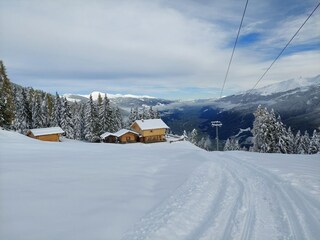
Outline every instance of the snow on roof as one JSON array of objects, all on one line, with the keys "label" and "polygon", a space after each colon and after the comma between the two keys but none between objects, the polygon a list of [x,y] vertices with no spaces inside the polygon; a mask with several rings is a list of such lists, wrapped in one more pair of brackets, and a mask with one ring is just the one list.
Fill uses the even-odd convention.
[{"label": "snow on roof", "polygon": [[32,129],[28,130],[35,136],[38,136],[54,134],[61,134],[65,132],[59,127],[51,127],[49,128],[42,128]]},{"label": "snow on roof", "polygon": [[117,132],[113,134],[116,135],[118,137],[119,137],[129,132],[134,134],[139,135],[139,133],[129,130],[125,129],[122,129]]},{"label": "snow on roof", "polygon": [[106,132],[101,135],[100,136],[101,138],[105,138],[109,136],[117,136],[115,134],[108,132]]},{"label": "snow on roof", "polygon": [[161,120],[163,119],[148,119],[146,120],[136,120],[135,123],[137,123],[141,130],[158,129],[164,128],[168,129],[169,127]]},{"label": "snow on roof", "polygon": [[115,133],[113,133],[107,132],[99,136],[102,138],[105,138],[109,136],[112,136],[119,137],[129,132],[133,133],[134,134],[139,135],[139,134],[133,131],[125,129],[122,129],[120,130]]}]

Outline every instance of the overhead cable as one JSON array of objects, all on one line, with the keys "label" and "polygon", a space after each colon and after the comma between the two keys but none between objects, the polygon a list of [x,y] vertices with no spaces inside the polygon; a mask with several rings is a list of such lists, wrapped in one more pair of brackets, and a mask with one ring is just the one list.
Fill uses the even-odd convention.
[{"label": "overhead cable", "polygon": [[243,23],[243,21],[246,11],[248,3],[248,0],[247,0],[245,6],[241,20],[237,35],[234,45],[230,60],[228,66],[226,74],[224,79],[223,86],[222,86],[220,94],[220,99],[222,96],[222,95],[227,79],[230,68],[234,54],[235,50],[238,40],[240,33],[241,28]]},{"label": "overhead cable", "polygon": [[248,93],[249,94],[255,89],[258,84],[263,78],[271,68],[274,64],[279,58],[291,42],[296,36],[306,23],[317,9],[320,5],[320,1],[317,5],[309,15],[303,23],[295,33],[289,41],[281,51],[271,64],[262,75],[258,80],[253,87]]}]

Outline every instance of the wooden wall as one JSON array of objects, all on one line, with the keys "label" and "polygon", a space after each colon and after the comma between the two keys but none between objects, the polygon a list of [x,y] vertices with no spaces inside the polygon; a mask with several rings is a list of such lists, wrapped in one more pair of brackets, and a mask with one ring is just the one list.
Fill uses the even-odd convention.
[{"label": "wooden wall", "polygon": [[45,135],[39,136],[35,136],[31,133],[29,133],[28,136],[36,139],[44,141],[59,142],[60,134],[55,134]]},{"label": "wooden wall", "polygon": [[120,137],[119,136],[119,141],[122,143],[126,143],[137,142],[138,140],[138,136],[135,134],[129,132],[125,134]]}]

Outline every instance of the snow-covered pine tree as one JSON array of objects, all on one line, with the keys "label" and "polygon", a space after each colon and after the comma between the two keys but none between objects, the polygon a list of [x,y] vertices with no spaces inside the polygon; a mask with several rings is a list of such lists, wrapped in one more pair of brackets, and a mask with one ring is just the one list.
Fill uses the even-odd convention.
[{"label": "snow-covered pine tree", "polygon": [[28,99],[26,90],[23,88],[22,87],[21,95],[17,104],[16,103],[17,109],[16,114],[15,129],[21,133],[23,134],[27,132],[25,131],[32,128],[32,114],[30,105]]},{"label": "snow-covered pine tree", "polygon": [[204,150],[205,140],[206,142],[205,137],[203,137],[197,142],[196,146],[200,147],[198,148],[203,148]]},{"label": "snow-covered pine tree", "polygon": [[0,59],[0,81],[2,82],[2,86],[0,89],[0,99],[1,97],[0,104],[0,126],[5,127],[3,128],[9,129],[12,125],[14,118],[14,111],[13,92],[12,86],[6,72],[6,69],[2,61]]},{"label": "snow-covered pine tree", "polygon": [[295,137],[291,129],[291,127],[289,127],[287,131],[288,140],[287,147],[288,145],[287,151],[288,149],[287,153],[290,154],[294,154],[295,152],[296,147],[295,146]]},{"label": "snow-covered pine tree", "polygon": [[230,143],[230,139],[229,138],[225,141],[227,142],[225,143],[223,151],[230,151],[231,149]]},{"label": "snow-covered pine tree", "polygon": [[98,115],[96,106],[93,101],[92,96],[91,94],[86,105],[85,116],[85,138],[87,141],[94,142],[98,140],[99,138],[99,134],[98,119]]},{"label": "snow-covered pine tree", "polygon": [[159,109],[156,109],[155,114],[155,119],[160,119],[161,118],[160,113],[158,110]]},{"label": "snow-covered pine tree", "polygon": [[57,92],[54,100],[52,116],[51,123],[50,125],[53,127],[57,127],[57,126],[61,127],[61,119],[62,105],[60,97],[58,93]]},{"label": "snow-covered pine tree", "polygon": [[41,103],[39,94],[34,94],[32,104],[32,128],[41,128],[42,126],[42,121],[43,123],[41,112]]},{"label": "snow-covered pine tree", "polygon": [[106,94],[105,95],[102,104],[101,110],[99,115],[100,129],[100,135],[104,133],[105,132],[111,132],[112,126],[112,112],[109,99],[108,98]]},{"label": "snow-covered pine tree", "polygon": [[212,142],[209,136],[208,135],[205,139],[203,146],[203,150],[204,149],[208,151],[210,150],[212,146]]},{"label": "snow-covered pine tree", "polygon": [[231,141],[231,146],[233,151],[237,151],[241,150],[241,149],[238,139],[234,138],[232,138]]},{"label": "snow-covered pine tree", "polygon": [[139,119],[149,119],[149,115],[147,110],[145,106],[143,106],[141,110],[141,113],[139,115]]},{"label": "snow-covered pine tree", "polygon": [[295,154],[299,154],[299,147],[301,143],[301,133],[299,129],[294,138],[294,149],[293,153]]},{"label": "snow-covered pine tree", "polygon": [[114,110],[114,122],[116,130],[117,131],[123,128],[123,121],[121,113],[119,107],[116,107]]},{"label": "snow-covered pine tree", "polygon": [[[290,139],[289,134],[286,129],[284,125],[281,120],[280,116],[278,116],[277,120],[275,123],[275,139],[277,143],[276,150],[275,152],[288,154],[291,153],[292,146],[291,144],[293,143],[293,139]],[[291,130],[290,131],[291,133]],[[293,135],[292,136],[293,138]]]},{"label": "snow-covered pine tree", "polygon": [[239,144],[239,141],[235,138],[233,137],[229,139],[228,138],[224,147],[224,151],[237,151],[241,150],[241,148]]},{"label": "snow-covered pine tree", "polygon": [[42,100],[41,105],[42,125],[41,123],[42,127],[49,127],[50,125],[50,117],[48,103],[48,94],[45,94]]},{"label": "snow-covered pine tree", "polygon": [[156,117],[156,113],[153,109],[152,106],[150,106],[149,111],[149,113],[148,114],[150,119],[155,119]]},{"label": "snow-covered pine tree", "polygon": [[254,114],[255,118],[253,125],[252,133],[253,135],[253,151],[258,152],[274,152],[276,143],[274,133],[276,120],[272,113],[271,114],[268,112],[266,108],[262,108],[260,104]]},{"label": "snow-covered pine tree", "polygon": [[315,154],[319,152],[320,150],[320,142],[319,135],[315,129],[313,132],[312,138],[311,136],[309,147],[308,150],[308,154]]},{"label": "snow-covered pine tree", "polygon": [[259,106],[254,114],[255,118],[252,131],[254,139],[253,151],[258,152],[272,153],[279,152],[286,153],[288,147],[286,142],[288,138],[285,128],[279,116],[277,120],[273,108],[270,112],[265,108],[261,108],[263,107]]},{"label": "snow-covered pine tree", "polygon": [[183,135],[182,135],[184,139],[185,140],[189,140],[189,136],[187,132],[185,131],[187,130],[183,130]]},{"label": "snow-covered pine tree", "polygon": [[62,101],[61,116],[61,127],[65,132],[65,136],[68,138],[72,139],[74,136],[74,128],[73,121],[71,113],[71,110],[67,99],[66,98],[62,98],[61,101]]},{"label": "snow-covered pine tree", "polygon": [[128,129],[132,124],[133,123],[134,123],[136,119],[135,120],[135,115],[132,107],[130,110],[130,113],[128,119],[127,125]]},{"label": "snow-covered pine tree", "polygon": [[74,116],[75,128],[75,139],[80,140],[85,140],[85,125],[86,127],[85,120],[85,111],[86,105],[80,103],[78,107],[77,105],[75,108]]},{"label": "snow-covered pine tree", "polygon": [[309,134],[306,130],[304,134],[304,135],[301,136],[300,145],[298,147],[298,154],[308,154],[310,143],[310,139]]},{"label": "snow-covered pine tree", "polygon": [[197,145],[198,141],[198,131],[195,129],[194,128],[191,132],[190,136],[189,141],[194,144]]}]

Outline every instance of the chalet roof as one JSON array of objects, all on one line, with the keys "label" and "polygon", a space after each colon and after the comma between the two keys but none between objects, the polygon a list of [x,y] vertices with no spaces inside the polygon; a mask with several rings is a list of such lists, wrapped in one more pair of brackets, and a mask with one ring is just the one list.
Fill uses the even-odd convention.
[{"label": "chalet roof", "polygon": [[122,129],[120,130],[115,133],[113,133],[107,132],[99,136],[103,139],[109,136],[119,137],[129,132],[134,134],[139,135],[139,133],[133,132],[135,131],[124,129]]},{"label": "chalet roof", "polygon": [[122,129],[117,132],[113,134],[116,135],[118,137],[119,137],[127,133],[132,133],[136,135],[138,135],[140,134],[131,130],[123,129]]},{"label": "chalet roof", "polygon": [[39,136],[55,134],[61,134],[65,132],[59,127],[51,127],[49,128],[42,128],[30,129],[29,131],[35,136]]},{"label": "chalet roof", "polygon": [[114,133],[106,132],[101,135],[99,136],[104,139],[105,138],[109,136],[113,136],[117,137]]},{"label": "chalet roof", "polygon": [[169,127],[161,120],[163,119],[148,119],[146,120],[137,120],[133,123],[137,123],[141,130],[159,129],[164,129],[162,128],[169,129]]}]

